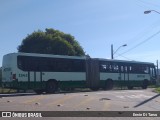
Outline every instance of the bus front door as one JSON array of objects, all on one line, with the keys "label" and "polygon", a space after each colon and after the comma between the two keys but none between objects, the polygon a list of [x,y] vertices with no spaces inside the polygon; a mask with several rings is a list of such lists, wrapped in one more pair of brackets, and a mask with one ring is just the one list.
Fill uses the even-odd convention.
[{"label": "bus front door", "polygon": [[33,71],[35,72],[30,71],[29,73],[28,71],[28,89],[42,89],[42,74],[44,73],[40,72],[37,72]]},{"label": "bus front door", "polygon": [[121,89],[125,86],[129,86],[129,70],[128,66],[122,65],[124,66],[120,66],[121,70],[120,68],[120,83]]}]

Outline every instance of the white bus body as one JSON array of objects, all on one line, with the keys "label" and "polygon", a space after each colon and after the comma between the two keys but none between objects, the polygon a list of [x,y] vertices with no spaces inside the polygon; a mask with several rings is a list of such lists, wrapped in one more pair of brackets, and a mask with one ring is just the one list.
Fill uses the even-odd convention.
[{"label": "white bus body", "polygon": [[151,80],[155,80],[156,75],[155,71],[155,67],[153,63],[139,62],[131,61],[113,60],[93,58],[83,57],[70,56],[58,55],[38,54],[34,53],[11,53],[3,56],[3,60],[2,67],[2,83],[4,87],[7,87],[21,89],[34,89],[37,93],[42,91],[46,91],[50,93],[54,92],[59,88],[67,88],[84,87],[88,87],[94,89],[92,90],[96,90],[99,88],[112,89],[113,85],[124,86],[128,86],[129,89],[131,89],[135,86],[141,86],[145,89]]}]

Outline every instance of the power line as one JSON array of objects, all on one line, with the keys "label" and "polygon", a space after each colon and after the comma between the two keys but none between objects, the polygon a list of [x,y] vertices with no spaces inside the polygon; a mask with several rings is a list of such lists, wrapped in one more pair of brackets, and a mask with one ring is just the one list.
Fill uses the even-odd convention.
[{"label": "power line", "polygon": [[146,1],[141,0],[137,0],[140,2],[144,4],[144,5],[157,7],[159,9],[160,6],[154,3]]},{"label": "power line", "polygon": [[[130,41],[133,41],[134,40],[134,42],[137,42],[139,39],[142,39],[147,34],[154,30],[153,29],[157,28],[159,26],[160,20],[158,20],[156,21],[148,27],[144,29],[145,29],[135,36],[135,37],[133,37],[132,39],[130,39],[127,42],[128,45],[130,43]],[[129,42],[129,43],[128,43]]]},{"label": "power line", "polygon": [[129,52],[134,49],[143,44],[152,38],[160,33],[160,29],[159,31],[149,37],[135,46],[120,54],[119,56]]},{"label": "power line", "polygon": [[[149,8],[145,6],[147,5],[143,5],[141,4],[142,2],[138,0],[135,1],[138,6],[142,8],[146,8],[144,9],[148,8],[147,9]],[[139,5],[139,3],[140,3],[140,4]],[[144,4],[144,3],[143,2],[143,4]]]},{"label": "power line", "polygon": [[125,56],[121,55],[117,53],[115,54],[117,54],[119,55],[115,57],[115,58],[120,56],[128,60],[133,61],[135,61]]},{"label": "power line", "polygon": [[[114,58],[117,58],[119,56],[125,58],[127,60],[132,61],[136,61],[138,60],[134,60],[122,55],[118,54],[119,55]],[[148,62],[152,62],[153,63],[158,59],[153,60],[155,61],[151,60],[153,61],[146,61]],[[150,54],[149,56],[151,56]],[[117,54],[117,53],[116,52],[116,54]],[[143,55],[143,57],[144,57],[144,56]]]}]

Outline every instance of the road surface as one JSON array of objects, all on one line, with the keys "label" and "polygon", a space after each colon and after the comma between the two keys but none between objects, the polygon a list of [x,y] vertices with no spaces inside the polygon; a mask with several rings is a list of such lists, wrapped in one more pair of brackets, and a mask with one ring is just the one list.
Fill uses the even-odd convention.
[{"label": "road surface", "polygon": [[[0,95],[0,111],[160,111],[160,99],[159,94],[152,92],[152,89],[149,89],[145,90],[117,90],[107,91],[85,92],[68,93],[48,94],[44,94],[40,95],[32,94],[23,94],[7,95],[9,94],[4,95]],[[80,117],[57,117],[50,118],[52,117],[47,117],[47,119],[63,120],[67,119],[67,120],[71,119],[86,120],[98,120],[96,119],[112,120],[116,119],[119,120],[123,120],[127,119],[134,120],[134,119],[139,120],[139,119],[143,120],[148,120],[153,119],[157,120],[160,119],[159,117],[127,117],[123,118],[117,117],[86,117],[88,118]],[[18,119],[16,118],[2,118],[5,119]],[[43,118],[37,118],[40,119],[45,119]],[[24,118],[22,119],[26,119],[28,118]]]}]

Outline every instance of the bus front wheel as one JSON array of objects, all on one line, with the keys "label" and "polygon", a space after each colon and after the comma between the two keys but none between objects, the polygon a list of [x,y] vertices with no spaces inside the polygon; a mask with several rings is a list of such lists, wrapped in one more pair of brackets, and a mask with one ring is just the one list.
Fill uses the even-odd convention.
[{"label": "bus front wheel", "polygon": [[46,85],[46,92],[49,93],[55,93],[57,91],[58,87],[57,81],[53,80],[49,80]]}]

